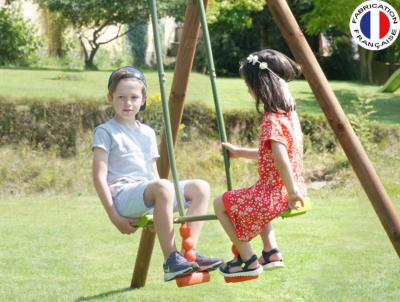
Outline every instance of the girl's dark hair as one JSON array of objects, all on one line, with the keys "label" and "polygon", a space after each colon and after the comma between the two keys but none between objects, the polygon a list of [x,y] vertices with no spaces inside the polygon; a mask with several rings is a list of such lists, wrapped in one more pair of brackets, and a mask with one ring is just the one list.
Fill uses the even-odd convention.
[{"label": "girl's dark hair", "polygon": [[[287,82],[291,81],[301,75],[301,67],[294,61],[285,55],[277,51],[269,49],[266,49],[250,54],[258,57],[258,62],[254,64],[245,58],[240,61],[240,66],[239,71],[255,99],[258,112],[260,103],[263,103],[265,112],[285,112],[294,111],[296,106],[295,99],[286,97],[283,88],[285,83],[281,83],[277,75],[282,79]],[[260,63],[267,62],[269,70],[260,68]]]}]

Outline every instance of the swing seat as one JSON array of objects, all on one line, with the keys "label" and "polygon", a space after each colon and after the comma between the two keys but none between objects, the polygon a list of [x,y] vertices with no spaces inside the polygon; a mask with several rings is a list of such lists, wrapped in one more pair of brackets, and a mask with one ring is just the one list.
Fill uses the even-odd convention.
[{"label": "swing seat", "polygon": [[289,208],[281,213],[280,217],[284,218],[288,218],[297,216],[302,215],[308,212],[311,208],[310,200],[309,199],[305,199],[304,204],[304,206],[297,209],[293,209]]},{"label": "swing seat", "polygon": [[210,280],[210,276],[209,272],[205,271],[206,272],[194,272],[188,275],[183,276],[176,279],[176,283],[178,287],[182,287],[194,285],[209,282]]},{"label": "swing seat", "polygon": [[139,217],[137,221],[133,225],[133,227],[143,227],[141,228],[152,226],[154,222],[153,217],[153,215],[145,215],[140,217]]},{"label": "swing seat", "polygon": [[226,277],[225,275],[224,279],[226,283],[234,283],[247,281],[255,279],[256,279],[260,276],[246,276],[230,277]]}]

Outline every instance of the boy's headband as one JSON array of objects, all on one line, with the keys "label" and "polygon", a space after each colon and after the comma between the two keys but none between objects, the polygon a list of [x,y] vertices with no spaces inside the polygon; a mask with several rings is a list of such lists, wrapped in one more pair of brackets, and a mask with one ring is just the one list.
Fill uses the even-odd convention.
[{"label": "boy's headband", "polygon": [[108,82],[108,87],[109,89],[112,84],[112,79],[116,72],[123,71],[127,72],[121,77],[121,79],[130,78],[135,78],[139,80],[147,87],[147,85],[143,72],[131,66],[125,66],[113,71],[109,77]]}]

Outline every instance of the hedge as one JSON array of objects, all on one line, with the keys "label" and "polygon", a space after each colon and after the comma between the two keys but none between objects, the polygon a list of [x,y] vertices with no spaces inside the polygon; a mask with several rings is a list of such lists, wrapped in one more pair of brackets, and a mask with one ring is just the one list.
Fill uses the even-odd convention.
[{"label": "hedge", "polygon": [[[111,107],[106,105],[100,105],[91,101],[78,101],[67,103],[62,103],[55,101],[50,101],[46,103],[42,101],[31,101],[26,104],[0,99],[0,144],[28,144],[34,147],[47,148],[55,148],[61,156],[73,156],[76,152],[77,139],[79,131],[92,131],[94,127],[113,116],[113,111]],[[262,116],[254,111],[230,111],[224,113],[225,126],[229,140],[244,144],[251,144],[256,142],[259,134],[259,127]],[[182,122],[185,126],[183,138],[190,140],[194,133],[207,137],[218,139],[218,134],[215,113],[208,107],[197,104],[186,104]],[[323,116],[319,117],[303,114],[300,117],[307,148],[312,148],[318,151],[336,151],[337,141]],[[140,119],[155,129],[158,134],[162,131],[161,108],[159,97],[153,97],[149,102],[148,110],[140,114]],[[379,142],[389,135],[399,135],[398,128],[375,125],[371,129],[375,141]]]}]

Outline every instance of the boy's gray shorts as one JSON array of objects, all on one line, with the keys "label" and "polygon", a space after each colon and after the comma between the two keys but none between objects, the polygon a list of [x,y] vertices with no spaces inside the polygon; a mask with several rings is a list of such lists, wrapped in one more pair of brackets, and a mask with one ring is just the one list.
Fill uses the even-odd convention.
[{"label": "boy's gray shorts", "polygon": [[[114,203],[117,210],[120,215],[125,217],[134,218],[139,217],[144,215],[153,214],[154,206],[149,207],[145,204],[144,197],[144,192],[146,188],[151,181],[139,181],[141,182],[129,183],[125,184],[120,191],[114,198]],[[184,193],[184,188],[188,181],[189,180],[184,180],[179,182],[180,191],[184,204],[184,208],[188,208],[190,203],[185,200]],[[174,199],[173,203],[174,207],[174,212],[178,211],[178,203],[175,195],[175,191],[172,182],[170,182],[172,188],[174,192]]]}]

